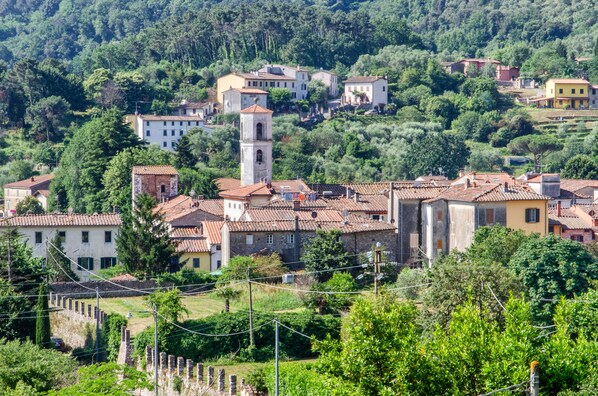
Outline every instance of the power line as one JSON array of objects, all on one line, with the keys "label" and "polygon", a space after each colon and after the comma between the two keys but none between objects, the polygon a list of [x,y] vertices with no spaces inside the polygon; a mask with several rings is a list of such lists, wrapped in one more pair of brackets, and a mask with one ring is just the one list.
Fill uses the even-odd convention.
[{"label": "power line", "polygon": [[516,390],[520,388],[525,388],[525,387],[529,382],[529,380],[527,380],[523,382],[518,384],[513,385],[503,388],[491,391],[491,392],[480,395],[478,396],[489,396],[500,392],[511,391]]},{"label": "power line", "polygon": [[[210,337],[225,337],[243,334],[251,332],[249,331],[251,330],[247,330],[239,332],[224,334],[211,334],[203,333],[187,329],[172,321],[168,319],[159,313],[156,314],[162,318],[162,319],[180,329],[193,334]],[[265,326],[270,324],[270,322],[263,324],[254,328],[254,330]]]}]

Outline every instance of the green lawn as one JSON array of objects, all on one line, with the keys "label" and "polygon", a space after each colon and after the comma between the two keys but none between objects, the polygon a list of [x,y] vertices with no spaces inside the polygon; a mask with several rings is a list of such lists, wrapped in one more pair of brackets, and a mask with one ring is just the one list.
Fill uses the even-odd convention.
[{"label": "green lawn", "polygon": [[[134,297],[101,298],[99,308],[108,313],[117,313],[124,316],[131,315],[128,326],[133,336],[153,323],[153,318],[142,296]],[[297,293],[254,285],[253,290],[254,309],[258,311],[273,312],[299,311],[304,309],[301,300],[297,297]],[[188,319],[197,319],[222,312],[224,308],[224,301],[212,293],[183,297],[183,303],[189,311]],[[248,310],[247,286],[242,285],[237,287],[243,291],[238,301],[231,301],[231,311]],[[82,300],[87,303],[95,305],[95,299]]]}]

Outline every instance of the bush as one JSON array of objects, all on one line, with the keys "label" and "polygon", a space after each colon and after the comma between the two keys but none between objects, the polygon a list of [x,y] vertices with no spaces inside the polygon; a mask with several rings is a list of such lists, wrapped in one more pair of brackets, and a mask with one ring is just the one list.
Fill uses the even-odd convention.
[{"label": "bush", "polygon": [[198,285],[212,283],[216,282],[217,277],[207,272],[203,271],[198,271],[190,269],[183,269],[177,272],[161,274],[159,278],[160,282],[170,282],[177,286],[194,285]]},{"label": "bush", "polygon": [[[237,313],[219,314],[196,320],[189,320],[182,323],[185,328],[207,334],[219,334],[242,333],[226,337],[211,337],[198,334],[194,334],[178,329],[171,332],[164,340],[162,351],[198,361],[214,360],[222,356],[234,353],[238,355],[238,360],[253,361],[265,361],[274,357],[274,326],[272,321],[276,318],[283,324],[295,330],[321,340],[330,334],[332,338],[338,338],[340,330],[340,319],[329,315],[316,315],[312,313],[254,313],[254,326],[255,350],[250,350],[249,345],[249,319],[248,312],[235,312]],[[292,359],[306,358],[317,356],[311,349],[311,340],[281,327],[279,334],[280,338],[281,352]],[[146,345],[153,345],[153,327],[146,329],[136,337],[135,342],[136,353],[142,356]]]},{"label": "bush", "polygon": [[106,351],[106,356],[108,361],[116,361],[119,351],[121,339],[121,327],[127,325],[127,319],[123,316],[115,313],[111,313],[107,315],[102,327],[102,340],[105,345]]}]

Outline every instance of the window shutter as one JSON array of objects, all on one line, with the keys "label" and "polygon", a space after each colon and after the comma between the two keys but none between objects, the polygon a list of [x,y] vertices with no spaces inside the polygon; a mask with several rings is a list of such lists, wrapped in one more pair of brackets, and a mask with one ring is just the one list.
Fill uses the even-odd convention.
[{"label": "window shutter", "polygon": [[88,267],[89,271],[93,271],[94,269],[94,259],[93,257],[89,257],[88,260]]},{"label": "window shutter", "polygon": [[81,271],[82,265],[82,259],[83,258],[79,257],[77,259],[77,265],[78,263],[77,270],[80,271]]}]

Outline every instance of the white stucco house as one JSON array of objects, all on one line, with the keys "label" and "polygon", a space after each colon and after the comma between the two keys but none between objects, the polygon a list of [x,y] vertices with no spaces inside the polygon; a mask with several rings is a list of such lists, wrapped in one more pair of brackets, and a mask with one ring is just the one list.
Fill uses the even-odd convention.
[{"label": "white stucco house", "polygon": [[150,144],[155,144],[164,150],[173,151],[181,137],[194,128],[200,128],[208,132],[212,132],[210,128],[205,127],[205,122],[198,116],[190,116],[172,115],[168,116],[146,115],[137,115],[128,118],[133,122],[135,132],[140,139],[144,140]]},{"label": "white stucco house", "polygon": [[91,273],[95,273],[99,270],[113,266],[117,264],[116,243],[116,238],[122,222],[119,214],[55,214],[13,216],[0,222],[0,228],[17,228],[33,251],[33,257],[46,258],[47,240],[49,244],[55,236],[59,235],[66,255],[71,259],[71,268],[78,276],[80,280],[85,281],[90,279]]},{"label": "white stucco house", "polygon": [[353,76],[344,81],[345,86],[341,101],[342,104],[359,105],[369,105],[373,108],[383,109],[388,104],[388,83],[386,77],[376,76]]}]

